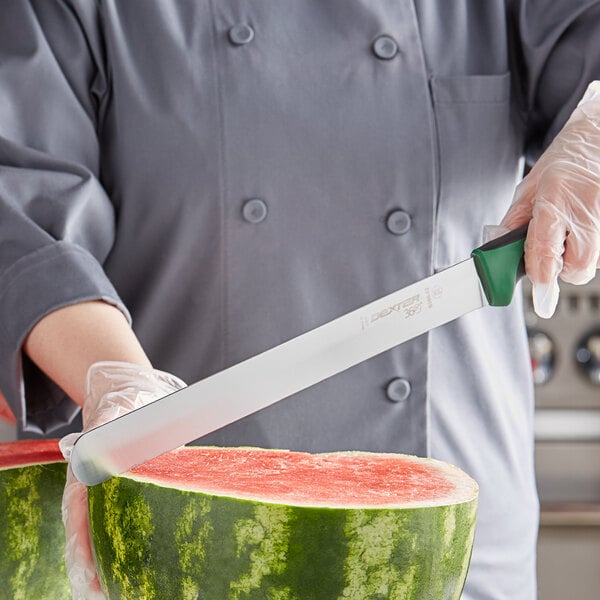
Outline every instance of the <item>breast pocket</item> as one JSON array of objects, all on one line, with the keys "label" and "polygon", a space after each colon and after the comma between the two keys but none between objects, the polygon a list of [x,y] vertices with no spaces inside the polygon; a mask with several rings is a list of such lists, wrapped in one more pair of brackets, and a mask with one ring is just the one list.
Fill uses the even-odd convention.
[{"label": "breast pocket", "polygon": [[515,119],[511,109],[510,73],[499,75],[472,76],[444,78],[434,77],[431,81],[431,90],[436,122],[438,151],[438,189],[434,267],[439,270],[468,257],[472,249],[481,243],[483,225],[498,223],[511,201],[520,170],[520,143]]}]

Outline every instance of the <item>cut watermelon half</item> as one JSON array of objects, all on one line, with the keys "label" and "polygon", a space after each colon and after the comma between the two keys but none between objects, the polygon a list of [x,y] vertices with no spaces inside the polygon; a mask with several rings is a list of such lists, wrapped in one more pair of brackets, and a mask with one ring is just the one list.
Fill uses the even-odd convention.
[{"label": "cut watermelon half", "polygon": [[478,490],[476,483],[457,467],[439,461],[403,455],[351,452],[317,454],[248,448],[185,447],[166,454],[89,490],[90,525],[101,582],[109,598],[306,599],[460,599],[469,564],[475,525]]}]

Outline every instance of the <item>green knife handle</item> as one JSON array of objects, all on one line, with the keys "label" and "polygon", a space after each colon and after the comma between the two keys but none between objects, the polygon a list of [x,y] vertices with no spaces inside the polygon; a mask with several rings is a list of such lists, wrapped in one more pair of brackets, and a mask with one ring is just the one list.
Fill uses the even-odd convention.
[{"label": "green knife handle", "polygon": [[528,228],[527,224],[485,244],[474,250],[471,255],[475,263],[476,269],[489,304],[493,306],[508,306],[512,299],[516,285],[525,274],[524,261],[524,246]]}]

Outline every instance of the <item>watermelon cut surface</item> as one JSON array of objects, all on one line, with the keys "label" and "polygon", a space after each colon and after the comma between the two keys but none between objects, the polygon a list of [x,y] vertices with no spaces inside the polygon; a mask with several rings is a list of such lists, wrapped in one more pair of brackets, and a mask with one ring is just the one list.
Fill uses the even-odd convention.
[{"label": "watermelon cut surface", "polygon": [[459,469],[439,461],[400,455],[357,452],[318,454],[247,448],[186,447],[166,454],[89,490],[90,526],[100,578],[108,598],[194,598],[207,599],[326,600],[331,599],[452,600],[460,598],[469,565],[475,525],[478,490],[475,482]]},{"label": "watermelon cut surface", "polygon": [[64,561],[65,537],[61,514],[61,503],[66,477],[66,466],[56,440],[26,440],[0,444],[0,597],[15,600],[43,599],[49,600],[70,598],[71,594]]}]

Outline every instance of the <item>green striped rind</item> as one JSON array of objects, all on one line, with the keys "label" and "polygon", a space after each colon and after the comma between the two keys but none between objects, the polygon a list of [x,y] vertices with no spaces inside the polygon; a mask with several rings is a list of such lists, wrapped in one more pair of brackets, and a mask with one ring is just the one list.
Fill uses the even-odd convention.
[{"label": "green striped rind", "polygon": [[472,548],[477,500],[447,506],[394,509],[349,509],[301,507],[266,503],[171,489],[116,476],[104,484],[89,489],[90,523],[101,580],[109,598],[135,599],[278,600],[323,600],[334,599],[365,600],[458,600],[464,585]]},{"label": "green striped rind", "polygon": [[49,600],[70,598],[71,594],[64,562],[65,537],[61,514],[61,503],[66,477],[66,463],[49,463],[0,470],[0,597],[15,600],[45,599]]}]

